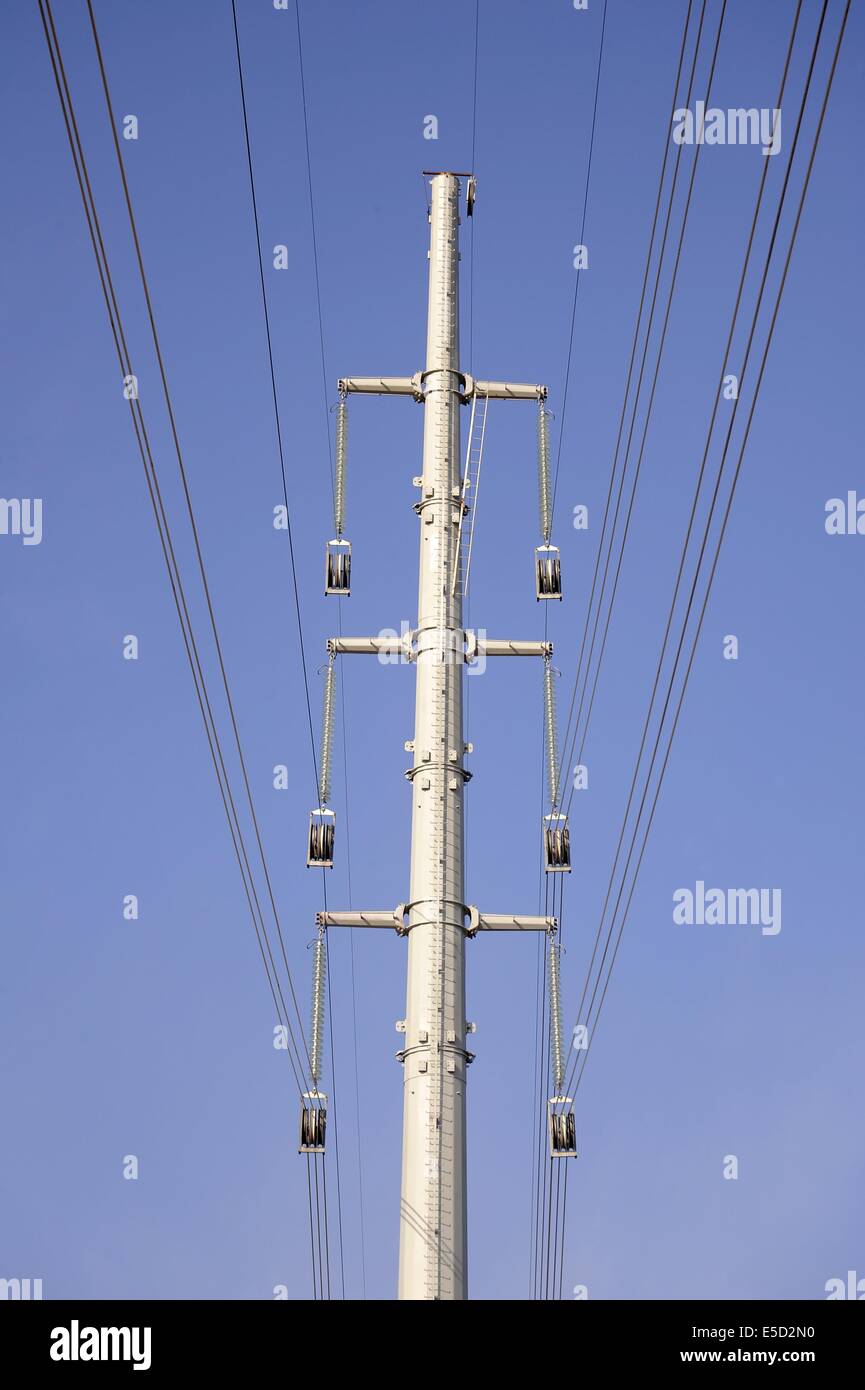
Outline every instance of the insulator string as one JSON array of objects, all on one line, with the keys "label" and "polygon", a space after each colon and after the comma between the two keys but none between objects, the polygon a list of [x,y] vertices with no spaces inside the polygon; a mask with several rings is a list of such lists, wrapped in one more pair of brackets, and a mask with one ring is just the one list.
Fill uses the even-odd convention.
[{"label": "insulator string", "polygon": [[549,545],[552,525],[552,496],[548,423],[549,415],[545,409],[543,400],[539,398],[539,405],[537,431],[539,509],[541,537],[544,545]]},{"label": "insulator string", "polygon": [[551,663],[547,657],[544,664],[544,715],[547,776],[551,810],[557,806],[559,798],[559,786],[560,772],[558,746],[557,716],[554,681],[556,676]]},{"label": "insulator string", "polygon": [[325,673],[324,682],[320,766],[320,784],[319,788],[320,804],[324,808],[329,804],[331,787],[332,757],[335,704],[335,664],[332,655]]},{"label": "insulator string", "polygon": [[555,1094],[560,1095],[564,1072],[564,1059],[560,983],[560,948],[551,937],[549,943],[548,961],[550,1024],[550,1061]]},{"label": "insulator string", "polygon": [[347,402],[341,398],[336,408],[335,475],[334,498],[334,516],[335,538],[341,539],[344,531],[346,474],[347,460]]},{"label": "insulator string", "polygon": [[311,1072],[316,1090],[321,1076],[324,1052],[324,1032],[326,1009],[326,996],[327,962],[325,942],[323,932],[316,940],[313,946],[313,967],[311,1021],[310,1026],[310,1056]]}]

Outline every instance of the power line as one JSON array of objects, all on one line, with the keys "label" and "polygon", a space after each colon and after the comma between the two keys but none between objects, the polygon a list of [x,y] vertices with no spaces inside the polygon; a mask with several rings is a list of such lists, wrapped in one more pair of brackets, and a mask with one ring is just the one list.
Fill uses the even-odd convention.
[{"label": "power line", "polygon": [[[312,1069],[271,879],[260,830],[217,625],[170,392],[129,188],[112,105],[103,55],[91,0],[86,1],[105,100],[106,110],[117,160],[154,347],[200,574],[248,805],[290,992],[300,1028],[310,1074]],[[286,494],[286,520],[289,542],[299,644],[310,732],[314,777],[317,783],[317,773],[301,615],[292,540],[289,508]],[[255,213],[257,239],[272,383],[283,481],[285,486],[285,474],[267,309],[262,267],[256,208]],[[328,1254],[327,1211],[325,1204],[325,1247]],[[244,122],[249,150],[244,99]]]},{"label": "power line", "polygon": [[[564,1182],[559,1182],[561,1175],[560,1171],[562,1164],[558,1162],[556,1208],[556,1239],[554,1247],[554,1257],[551,1290],[553,1298],[561,1298],[561,1288],[563,1276],[567,1211],[567,1179],[569,1164],[565,1162]],[[562,953],[564,906],[564,876],[560,874],[558,919],[559,923],[559,942],[560,956]],[[559,1202],[559,1189],[561,1185],[561,1208]],[[555,1274],[558,1266],[558,1280]],[[558,1282],[558,1296],[556,1292]]]},{"label": "power line", "polygon": [[[536,949],[536,977],[534,1034],[535,1044],[532,1074],[533,1082],[531,1096],[532,1136],[531,1145],[532,1161],[530,1185],[531,1201],[529,1258],[529,1287],[531,1295],[535,1295],[538,1239],[538,1224],[540,1217],[540,1174],[543,1157],[543,1082],[544,1044],[541,1036],[545,983],[546,959],[544,938],[539,936]],[[539,851],[538,886],[537,904],[539,916],[549,878],[544,874],[542,850]],[[538,822],[542,820],[544,805],[544,732],[542,731],[540,745],[540,784]]]},{"label": "power line", "polygon": [[[210,702],[159,484],[142,410],[135,391],[127,393],[136,441],[141,457],[156,524],[209,747],[251,918],[276,1013],[285,1031],[287,1055],[299,1092],[303,1091],[292,1051],[293,1046],[302,1073],[300,1057],[265,925]],[[126,382],[134,381],[131,363],[87,167],[50,2],[46,12],[40,3],[39,9],[93,251],[120,368]]]},{"label": "power line", "polygon": [[[715,488],[695,572],[687,609],[684,617],[663,710],[635,823],[626,862],[589,1008],[589,1016],[591,1017],[602,980],[603,987],[592,1026],[596,1029],[612,974],[630,905],[633,896],[679,719],[762,383],[769,352],[800,221],[850,7],[850,0],[847,1],[742,441],[671,727],[668,732],[665,754],[652,800],[648,820],[642,832],[642,841],[611,958],[604,976],[608,948],[613,940],[614,930],[627,881],[631,856],[640,833],[640,825],[655,768],[655,759],[665,732],[665,722],[685,642],[695,593],[702,575],[702,569],[738,407],[738,396],[734,406],[715,483]],[[223,802],[274,1003],[280,1013],[276,990],[278,990],[287,1022],[287,1032],[292,1030],[278,971],[267,935],[263,914],[256,890],[256,884],[244,843],[239,819],[205,683],[203,671],[189,615],[148,438],[145,431],[141,406],[130,398],[131,415],[157,522],[158,530],[176,606],[181,621],[182,632],[201,710]],[[282,954],[296,1011],[299,1014],[244,761],[236,720],[206,578],[197,531],[175,424],[171,401],[115,126],[109,93],[90,0],[87,0],[115,147],[121,174],[162,382],[182,478],[200,570],[250,809],[281,946]],[[132,369],[98,221],[96,220],[96,210],[73,112],[49,0],[44,0],[50,20],[51,30],[55,33],[52,45],[42,0],[38,0],[79,186],[83,200],[101,284],[121,368],[125,375],[131,375]],[[556,1297],[556,1287],[560,1297],[563,1276],[566,1213],[567,1214],[567,1168],[563,1182],[560,1168],[553,1169],[552,1160],[545,1165],[543,1174],[544,1212],[542,1205],[533,1212],[533,1253],[535,1262],[535,1287],[536,1291],[543,1285],[545,1298]],[[635,472],[632,481],[626,520],[615,571],[615,579],[607,613],[583,734],[583,741],[587,737],[588,721],[593,707],[660,368],[699,154],[699,146],[692,167],[668,299]],[[607,894],[598,929],[596,948],[600,939],[659,683],[684,569],[691,542],[692,531],[719,402],[716,394],[705,449],[627,807]],[[330,1297],[331,1255],[328,1232],[327,1168],[323,1152],[320,1166],[316,1160],[311,1169],[307,1157],[310,1238],[313,1264],[314,1291],[317,1277],[319,1290],[323,1298],[326,1284],[328,1297]],[[576,745],[596,636],[604,599],[607,573],[614,546],[620,502],[621,502],[647,357],[657,294],[665,254],[665,245],[675,192],[674,176],[633,410],[619,486],[615,515],[594,624],[591,646],[573,735],[573,746]],[[797,150],[798,141],[829,0],[824,1],[741,374],[744,381],[763,297],[788,184]],[[726,350],[725,363],[729,354],[762,200],[768,163],[765,164]],[[562,916],[564,880],[561,877],[557,886],[554,879],[551,888],[548,881],[545,887],[546,906],[549,908],[551,896],[553,909],[555,906],[556,887],[559,889],[559,913],[557,914],[561,925]],[[798,4],[785,65],[778,105],[780,106],[795,40],[802,0]],[[339,1153],[336,1147],[337,1201],[339,1206],[339,1246],[344,1295],[343,1247],[342,1247],[342,1215],[341,1215]],[[268,318],[257,210],[255,209],[255,193],[252,189],[262,293],[266,319]],[[727,0],[723,1],[708,85],[706,103],[713,78]],[[275,406],[277,408],[277,428],[279,432],[278,406],[276,406],[275,371],[268,324],[267,334],[272,386]],[[304,96],[304,120],[307,134],[307,169],[309,178],[310,202],[314,230],[314,208],[312,203],[311,163],[309,157],[308,125],[306,120],[305,96]],[[306,666],[303,662],[311,741],[313,750],[313,767],[317,774]],[[691,71],[692,82],[698,57],[704,12],[707,0],[704,1],[694,54],[694,64]],[[322,353],[322,368],[325,366],[320,290],[318,294],[320,344]],[[250,178],[253,181],[247,117],[246,103],[243,101]],[[578,1070],[578,1087],[587,1061],[587,1054],[574,1063],[572,1075]],[[315,1219],[317,1241],[313,1236],[312,1181],[314,1175],[316,1219]],[[544,1050],[536,1051],[538,1070],[543,1081]],[[439,1287],[442,1279],[442,1246],[437,1249]],[[296,577],[295,577],[295,598],[300,631],[300,605]],[[343,699],[343,747],[346,754],[345,701]],[[293,1032],[291,1034],[302,1072],[303,1062]],[[344,767],[346,810],[348,809],[348,775]],[[475,83],[477,77],[477,9],[476,9]],[[329,1010],[331,1019],[331,1061],[333,1063],[333,1046],[332,1008]],[[267,944],[266,954],[258,928],[259,921]],[[561,1090],[561,1069],[558,1067],[556,1091]],[[588,971],[586,990],[591,978],[595,952]],[[592,608],[591,600],[584,633],[584,643]],[[575,697],[582,659],[582,647],[574,692]],[[282,454],[280,433],[280,456],[285,486],[285,469]],[[609,504],[615,475],[615,460],[610,485]],[[543,997],[547,986],[539,982],[539,996]],[[355,1074],[357,1075],[357,1041],[355,1032]],[[537,1179],[540,1186],[541,1161],[538,1157]],[[298,40],[300,44],[300,13],[297,10]],[[473,120],[476,122],[477,91],[475,93]],[[233,0],[232,8],[235,15],[235,38],[237,42],[236,12]],[[628,400],[628,388],[623,406],[623,420]],[[237,43],[237,58],[240,71],[240,45]],[[642,305],[635,340],[636,347],[642,310]],[[352,976],[352,999],[354,1008],[354,976]],[[67,114],[67,102],[71,114],[71,125]],[[549,1078],[550,1062],[546,1062],[546,1071]],[[270,956],[270,966],[274,968],[272,978],[267,956]],[[438,1197],[439,1207],[437,1208],[441,1215],[441,1195]],[[322,1221],[324,1226],[324,1244],[322,1248]],[[330,978],[328,977],[328,999],[330,1000]],[[359,1119],[358,1121],[358,1147],[360,1151]],[[321,1193],[319,1193],[319,1169],[321,1174]],[[543,1121],[543,1096],[541,1100],[541,1117]],[[573,789],[571,791],[568,810],[573,799]],[[342,618],[340,605],[340,632],[342,631]],[[316,256],[316,281],[318,282],[318,268],[317,268],[317,256]],[[288,1053],[294,1069],[294,1056]],[[441,1137],[439,1137],[439,1156],[441,1157]],[[286,488],[286,513],[288,513],[287,488]],[[59,59],[59,69],[55,58],[55,50]],[[454,177],[449,175],[440,175],[441,179]],[[330,435],[328,426],[328,448],[330,448]],[[635,353],[632,351],[632,366],[635,360]],[[538,1023],[536,1017],[536,1050]],[[647,261],[647,277],[651,258]],[[541,1038],[545,1024],[541,1023]],[[535,1169],[533,1164],[533,1184],[535,1179]],[[349,897],[351,892],[349,868]],[[573,345],[573,317],[571,345]],[[600,566],[596,564],[596,577]],[[303,655],[301,630],[301,655]],[[662,190],[659,189],[659,205]],[[317,1265],[316,1265],[316,1243],[317,1243]],[[362,1217],[361,1217],[361,1231],[363,1232]],[[292,551],[292,572],[294,568]],[[688,89],[689,98],[692,85]],[[597,106],[597,86],[595,100]],[[438,1236],[438,1226],[436,1226],[436,1236]],[[277,981],[274,988],[273,978]],[[683,36],[683,54],[685,41]],[[241,93],[243,80],[241,75]],[[580,744],[581,756],[583,744]],[[546,613],[545,613],[545,630],[546,630]],[[473,130],[473,146],[474,146],[474,130]],[[603,29],[601,43],[603,44]],[[661,185],[663,186],[663,171]],[[680,55],[680,69],[681,69],[681,55]],[[584,205],[584,219],[585,219],[585,205]],[[653,239],[654,239],[654,226],[653,226]],[[630,369],[629,369],[629,381],[630,381]],[[686,21],[687,34],[687,21]]]},{"label": "power line", "polygon": [[[318,772],[306,660],[303,639],[298,586],[289,505],[281,419],[276,381],[274,355],[263,261],[260,226],[244,78],[235,0],[231,0],[236,59],[255,235],[257,258],[275,425],[289,543],[289,554],[301,651],[301,658],[309,735],[316,794],[318,787]],[[332,1080],[332,1109],[337,1190],[337,1209],[342,1295],[345,1296],[341,1189],[338,1136],[338,1119],[333,1041],[332,1007],[328,1008],[328,1024],[330,1039]],[[313,214],[313,244],[323,371],[324,356],[320,292],[318,286],[318,268]],[[325,1226],[325,1248],[328,1259],[328,1297],[329,1293],[329,1237],[327,1233],[327,1205],[325,1199],[323,1206]],[[304,126],[307,138],[307,163],[312,208],[312,187],[305,103],[304,98]],[[327,905],[326,871],[322,870],[324,904]],[[330,442],[327,409],[325,419],[329,452]],[[319,1155],[314,1155],[314,1166],[317,1173]],[[328,997],[330,1001],[330,976],[328,972]],[[298,39],[300,43],[299,19],[298,15]],[[303,79],[301,54],[301,85]],[[322,1168],[327,1160],[322,1156]]]},{"label": "power line", "polygon": [[[616,442],[613,457],[601,531],[596,557],[585,621],[578,655],[577,668],[562,746],[566,750],[579,686],[589,625],[593,608],[601,557],[603,553],[611,501],[616,478],[619,453],[642,319],[670,149],[669,128],[664,129],[663,156],[637,313]],[[682,73],[692,10],[693,0],[688,0],[680,47],[671,103],[671,112],[676,108],[678,91]],[[570,753],[562,757],[563,767],[570,766]]]},{"label": "power line", "polygon": [[[186,651],[236,855],[277,1014],[295,1048],[301,1075],[303,1070],[265,926],[213,714],[164,505],[140,401],[134,391],[128,395],[134,431],[142,461]],[[46,0],[44,9],[40,0],[39,8],[81,198],[119,364],[126,381],[132,380],[131,362],[80,135],[50,2]],[[290,1049],[289,1057],[299,1089],[301,1084]],[[279,992],[283,1008],[277,1003],[275,989]]]},{"label": "power line", "polygon": [[[135,435],[144,470],[183,639],[233,845],[269,987],[278,1018],[285,1031],[287,1056],[300,1094],[303,1066],[266,928],[213,713],[162,496],[137,389],[127,393]],[[95,202],[50,2],[44,8],[40,0],[39,10],[96,263],[115,347],[125,382],[135,381]]]},{"label": "power line", "polygon": [[323,398],[328,450],[330,456],[330,437],[327,380],[320,281],[310,147],[308,114],[303,59],[303,47],[299,3],[295,0],[295,9],[301,97],[303,116],[308,189],[310,210],[314,276],[319,334],[320,358]]},{"label": "power line", "polygon": [[537,1122],[537,1106],[541,1085],[539,1036],[540,1024],[540,1007],[542,972],[545,964],[543,938],[539,935],[536,945],[535,1023],[534,1028],[534,1051],[532,1067],[531,1108],[531,1135],[530,1148],[531,1156],[530,1189],[529,1262],[529,1293],[534,1294],[533,1265],[536,1243],[537,1195],[536,1186],[536,1175],[539,1170],[540,1155],[539,1150],[542,1131]]},{"label": "power line", "polygon": [[248,121],[248,116],[235,2],[232,0],[232,9],[237,69],[241,101],[245,142],[259,274],[262,308],[264,321],[275,428],[286,517],[290,563],[302,667],[309,734],[316,791],[318,782],[318,770],[300,606],[287,484],[281,417],[275,372],[272,338],[263,264],[259,218]]},{"label": "power line", "polygon": [[[665,131],[664,153],[654,210],[639,307],[636,322],[618,436],[611,474],[602,533],[595,565],[595,569],[574,688],[563,745],[566,745],[582,663],[582,659],[594,595],[607,521],[624,421],[640,328],[662,197],[669,150],[669,138]],[[549,1068],[547,1060],[546,1069],[539,1073],[540,1096],[537,1135],[538,1169],[535,1201],[536,1219],[534,1226],[535,1235],[534,1280],[535,1297],[540,1296],[541,1280],[538,1259],[540,1250],[543,1250],[544,1230],[548,1223],[543,1216],[543,1202],[540,1166],[543,1161],[545,1118],[543,1079],[549,1080]],[[591,164],[591,150],[593,146],[606,17],[605,5],[599,51],[593,108],[593,114],[583,211],[582,241],[584,236]],[[683,67],[692,9],[691,0],[689,0],[680,45],[671,108],[675,108],[678,89]],[[571,318],[571,332],[565,383],[565,404],[567,399],[567,389],[570,377],[570,366],[579,283],[579,276],[576,281]],[[693,80],[699,46],[706,0],[703,4],[688,89],[688,100]],[[559,437],[559,452],[556,469],[557,482],[564,429],[564,414]],[[675,180],[670,190],[670,201],[665,228],[665,239],[675,190]],[[546,972],[544,968],[542,999],[546,1004]],[[546,1193],[547,1175],[545,1170],[543,1177],[543,1192]],[[658,277],[663,259],[663,245],[658,268]],[[563,884],[559,890],[563,901]],[[546,612],[545,612],[545,637],[547,629]],[[558,1205],[555,1218],[558,1226]],[[547,1261],[547,1275],[550,1265]],[[562,1240],[562,1260],[564,1242]],[[550,1157],[548,1164],[554,1162]]]},{"label": "power line", "polygon": [[[605,961],[614,928],[614,922],[627,874],[641,816],[643,810],[656,755],[671,694],[689,618],[706,543],[710,532],[711,523],[722,475],[725,459],[738,406],[738,395],[733,408],[724,451],[718,471],[711,507],[705,523],[703,542],[695,571],[687,609],[682,623],[678,649],[669,679],[666,698],[659,725],[655,745],[652,751],[646,782],[636,821],[622,880],[609,929],[589,1009],[590,1014],[593,1007]],[[640,761],[652,713],[654,699],[670,627],[675,609],[675,604],[681,575],[690,541],[690,537],[706,460],[708,455],[717,409],[717,404],[720,387],[720,382],[715,394],[712,414],[702,461],[680,562],[680,569],[670,607],[665,634],[657,669],[655,683],[647,712],[644,729],[621,830],[616,855],[600,920],[595,945],[587,974],[579,1011],[581,1016],[586,993],[591,977],[591,972],[597,950],[615,875],[622,842],[633,797],[633,793],[640,767]],[[761,282],[752,320],[750,333],[740,378],[744,377],[759,313],[774,246],[795,152],[809,88],[820,35],[825,17],[826,7],[828,0],[824,0],[823,8],[805,86],[803,92],[796,128],[782,188],[775,216],[773,229],[766,255]],[[761,183],[747,247],[736,302],[728,336],[728,349],[735,328],[742,288],[747,271],[751,248],[765,180],[761,178]],[[794,25],[785,65],[785,76],[799,15],[794,16]]]},{"label": "power line", "polygon": [[[545,1212],[549,1159],[546,1153],[546,1098],[549,1093],[548,1005],[546,946],[542,943],[544,951],[542,962],[541,993],[541,1027],[539,1065],[538,1123],[538,1155],[536,1204],[537,1212],[535,1227],[536,1236],[534,1258],[534,1298],[539,1299],[542,1283],[543,1255],[546,1229]],[[545,875],[544,890],[544,915],[551,913],[549,877]]]},{"label": "power line", "polygon": [[[322,1215],[319,1188],[319,1172],[318,1155],[313,1153],[313,1174],[315,1197],[317,1254],[318,1264],[319,1289],[321,1298],[325,1299],[324,1286],[324,1269],[321,1234],[322,1226]],[[327,1253],[327,1234],[325,1233],[324,1252]],[[327,1297],[330,1298],[329,1277],[328,1270],[328,1286]],[[326,1213],[325,1215],[325,1232],[326,1232]]]},{"label": "power line", "polygon": [[[313,186],[309,124],[304,70],[303,45],[299,3],[295,0],[295,11],[301,98],[303,118],[314,276],[315,283],[325,429],[332,493],[335,489],[330,433],[324,329],[317,242],[315,202]],[[333,1023],[333,1009],[330,1000],[330,973],[328,979],[328,1026],[330,1039],[334,1142],[334,1153],[337,1187],[338,1234],[342,1298],[345,1298],[345,1277],[342,1205]],[[365,1290],[365,1257],[363,1249],[363,1192],[359,1105],[356,1101],[355,1109],[357,1140],[363,1284]],[[347,849],[350,855],[350,836],[347,773],[347,743],[343,689],[340,681],[342,720]],[[350,959],[352,1001],[356,997],[353,940]],[[357,1078],[356,1011],[353,1006],[355,1073]],[[327,906],[326,870],[322,869],[323,903]],[[339,635],[342,635],[342,598],[338,602]]]},{"label": "power line", "polygon": [[[824,98],[818,130],[816,135],[801,196],[793,232],[776,301],[769,334],[765,345],[760,370],[729,497],[722,524],[707,587],[692,644],[690,655],[681,691],[667,745],[667,748],[643,838],[640,852],[616,942],[616,945],[596,1016],[595,1023],[597,1022],[603,1004],[634,889],[636,885],[636,878],[637,878],[648,838],[663,779],[672,745],[672,740],[677,726],[685,691],[693,662],[707,604],[717,565],[720,549],[731,509],[733,497],[750,429],[797,231],[824,114],[824,115],[844,28],[846,26],[847,10],[849,10],[849,3],[842,22],[831,73]],[[686,626],[708,537],[709,527],[713,515],[733,425],[728,431],[696,572],[684,623]],[[665,701],[664,711],[662,712],[661,725],[659,726],[658,737],[655,744],[646,785],[632,840],[631,850],[636,839],[637,830],[654,764],[654,756],[657,749],[669,700],[672,691],[672,683],[678,666],[679,656],[684,638],[685,626],[684,625],[670,679],[667,700]],[[825,17],[828,0],[824,0],[817,37],[803,97],[803,108],[811,78],[817,46]],[[785,179],[784,189],[776,218],[776,224],[773,231],[772,245],[774,245],[774,237],[777,230],[777,223],[783,202],[784,192],[786,192],[787,178],[789,177],[793,156],[795,154],[795,145],[798,137],[799,123],[801,123],[802,110],[800,110],[799,121]],[[615,921],[616,914],[624,887],[623,879],[610,928],[610,939]],[[582,1060],[582,1066],[577,1082],[578,1086],[587,1060],[587,1055]],[[765,270],[763,284],[761,284],[760,300],[765,282]],[[596,984],[596,991],[601,976]],[[630,852],[629,852],[628,864],[630,863]],[[758,309],[755,311],[755,322]],[[768,269],[768,257],[767,257],[767,269]],[[750,340],[749,340],[749,350],[750,350]],[[753,325],[752,325],[752,333],[753,333]],[[594,994],[592,1003],[594,1002]],[[628,871],[626,865],[626,872]]]},{"label": "power line", "polygon": [[[795,244],[850,8],[850,0],[847,0],[835,48],[789,242],[738,457],[690,650],[689,657],[640,849],[594,1024],[595,1032],[606,995],[661,790],[711,591],[747,444]],[[731,420],[721,459],[713,497],[675,662],[670,677],[668,693],[631,842],[631,850],[635,844],[674,679],[720,486],[734,421]],[[776,216],[748,346],[749,351],[757,319],[802,120],[828,3],[824,0],[799,114],[795,135]],[[610,941],[625,881],[623,877],[608,936]],[[579,1065],[575,1089],[580,1085],[588,1055],[588,1047]],[[738,403],[738,396],[734,406],[733,417]]]},{"label": "power line", "polygon": [[315,1242],[313,1234],[312,1189],[312,1178],[309,1152],[306,1156],[309,1221],[311,1265],[313,1276],[313,1294],[314,1300],[318,1299],[318,1291],[316,1283],[316,1269]]},{"label": "power line", "polygon": [[[561,1181],[562,1161],[550,1158],[550,1162],[556,1162],[555,1232],[549,1297],[557,1298],[557,1286],[561,1287],[564,1259],[566,1224],[566,1204],[568,1163],[564,1162],[565,1174],[565,1182]],[[559,905],[557,914],[559,926],[559,951],[560,961],[564,952],[562,944],[563,938],[564,904],[564,876],[559,874]]]},{"label": "power line", "polygon": [[[345,1299],[344,1245],[343,1236],[342,1207],[336,1098],[335,1056],[333,1028],[333,1011],[331,987],[331,971],[328,963],[327,978],[328,1004],[328,1019],[331,1067],[331,1094],[333,1101],[335,1170],[337,1182],[337,1212],[338,1242],[340,1266],[341,1297]],[[324,935],[326,956],[329,962],[329,944],[326,931]],[[325,1155],[322,1155],[322,1166],[325,1167]]]},{"label": "power line", "polygon": [[[581,762],[596,693],[622,567],[660,372],[695,180],[702,144],[698,144],[692,165],[679,235],[637,459],[631,480],[628,503],[622,535],[618,547],[614,579],[606,611],[602,636],[577,761]],[[665,226],[659,263],[637,388],[626,447],[616,506],[602,582],[572,741],[571,756],[576,743],[603,602],[621,500],[631,447],[656,300],[667,233]],[[704,106],[708,106],[726,8],[725,0],[721,10],[707,85]],[[568,811],[575,791],[572,784],[568,806]]]},{"label": "power line", "polygon": [[[86,0],[100,72],[108,120],[119,170],[152,337],[190,524],[196,556],[233,732],[247,800],[290,991],[302,1035],[303,1025],[285,948],[284,939],[250,784],[208,581],[166,373],[128,184],[114,116],[103,56],[91,0]],[[302,660],[304,665],[302,635],[299,630]],[[303,1041],[308,1065],[309,1054]]]},{"label": "power line", "polygon": [[[584,245],[597,115],[600,83],[607,15],[607,0],[604,0],[594,93],[580,233],[580,244]],[[564,434],[575,332],[577,303],[582,274],[577,271],[575,280],[562,402],[562,406],[552,500],[552,514],[554,515]]]},{"label": "power line", "polygon": [[[538,941],[538,955],[542,984],[536,994],[535,1042],[538,1084],[540,1092],[537,1132],[537,1165],[535,1159],[536,1147],[532,1144],[532,1186],[536,1188],[531,1225],[531,1247],[534,1253],[535,1282],[537,1286],[537,1257],[542,1235],[539,1229],[542,1219],[540,1183],[544,1141],[544,1075],[543,1044],[538,1058],[538,1043],[539,1011],[545,1004],[546,995],[545,960],[543,941]],[[607,14],[607,4],[604,0],[594,90],[581,222],[580,241],[584,242],[596,126]],[[563,399],[552,506],[554,512],[562,448],[573,349],[580,276],[575,281],[563,394]],[[543,812],[544,752],[542,739],[541,758],[541,810]],[[548,637],[548,611],[545,606],[544,619],[544,639]],[[477,29],[476,31],[475,88],[477,83]],[[539,873],[543,876],[543,854],[540,855]],[[472,258],[474,247],[474,224],[472,230]],[[474,129],[472,169],[474,169]]]},{"label": "power line", "polygon": [[[768,172],[768,161],[764,160],[760,182],[727,338],[721,362],[720,380],[715,395],[708,433],[699,471],[662,644],[634,771],[607,891],[578,1012],[580,1017],[596,956],[604,921],[636,784],[674,614],[697,508],[719,402],[724,371],[728,361],[751,255]],[[785,59],[776,109],[780,109],[786,83],[801,11],[801,0],[798,2]]]},{"label": "power line", "polygon": [[[539,1297],[545,1227],[544,1204],[546,1189],[545,1146],[546,1132],[546,1100],[549,1093],[549,1063],[547,1033],[547,945],[543,937],[538,940],[537,958],[538,972],[536,992],[534,1087],[532,1097],[533,1128],[532,1161],[533,1212],[531,1230],[530,1276],[533,1299]],[[543,917],[551,915],[550,876],[544,872],[544,855],[541,847],[539,854],[538,913],[543,899]],[[540,750],[540,800],[539,821],[543,815],[545,771],[545,735],[542,730]],[[548,609],[544,607],[545,641],[548,633]]]},{"label": "power line", "polygon": [[568,1178],[570,1165],[566,1164],[565,1169],[563,1199],[563,1213],[562,1222],[563,1228],[560,1261],[559,1266],[558,1300],[562,1301],[562,1296],[564,1268],[564,1260],[566,1225],[567,1202],[568,1186]]},{"label": "power line", "polygon": [[[470,169],[472,176],[476,175],[477,98],[478,88],[479,22],[479,12],[480,0],[475,0],[474,53],[472,110],[472,132]],[[470,245],[469,310],[469,371],[473,371],[474,313],[475,249],[475,220],[473,216],[471,224]]]}]

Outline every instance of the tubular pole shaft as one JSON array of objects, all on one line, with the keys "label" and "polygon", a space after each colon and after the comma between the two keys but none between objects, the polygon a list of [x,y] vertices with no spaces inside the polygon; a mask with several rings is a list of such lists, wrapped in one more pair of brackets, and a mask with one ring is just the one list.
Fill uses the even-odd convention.
[{"label": "tubular pole shaft", "polygon": [[412,778],[412,830],[400,1232],[399,1299],[456,1300],[467,1297],[465,962],[463,844],[463,779],[456,770],[463,765],[462,661],[452,659],[463,638],[461,593],[451,594],[452,567],[459,562],[452,499],[460,481],[460,390],[458,331],[458,231],[459,179],[451,174],[438,174],[432,177],[427,350],[423,466],[424,497],[432,497],[420,525],[420,544],[414,760],[421,773]]}]

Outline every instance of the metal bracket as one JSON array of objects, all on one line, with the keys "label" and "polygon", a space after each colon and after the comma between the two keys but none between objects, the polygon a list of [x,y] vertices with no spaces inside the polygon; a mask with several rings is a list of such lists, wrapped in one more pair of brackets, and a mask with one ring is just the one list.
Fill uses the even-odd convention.
[{"label": "metal bracket", "polygon": [[450,776],[460,776],[465,784],[472,780],[473,774],[469,769],[449,763],[428,761],[416,764],[404,771],[405,778],[411,782],[420,773],[425,773],[431,770],[442,772]]}]

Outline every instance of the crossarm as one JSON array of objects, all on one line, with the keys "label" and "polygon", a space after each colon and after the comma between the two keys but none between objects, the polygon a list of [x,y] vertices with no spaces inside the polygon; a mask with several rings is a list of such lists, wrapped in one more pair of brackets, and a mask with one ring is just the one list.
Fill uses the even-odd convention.
[{"label": "crossarm", "polygon": [[[338,379],[338,389],[341,394],[369,394],[409,396],[422,403],[425,398],[425,373],[418,372],[409,377],[387,376],[363,377],[349,377]],[[547,400],[547,388],[544,384],[478,380],[468,375],[460,375],[460,396],[463,403],[467,403],[474,396],[484,396],[491,400]]]},{"label": "crossarm", "polygon": [[528,915],[492,914],[479,913],[477,917],[477,925],[470,932],[471,936],[476,931],[542,931],[555,932],[557,925],[557,920],[554,916],[546,917]]},{"label": "crossarm", "polygon": [[490,399],[505,400],[545,400],[547,396],[547,386],[540,384],[528,384],[492,381],[473,381],[469,378],[467,382],[467,395],[472,389],[475,395],[483,395]]},{"label": "crossarm", "polygon": [[[464,639],[464,646],[458,642],[454,654],[455,659],[470,662],[489,656],[547,657],[553,653],[553,642],[512,639],[495,639],[467,630]],[[410,661],[417,659],[416,642],[417,634],[406,630],[402,635],[394,633],[365,637],[335,636],[327,640],[327,651],[334,655],[345,655],[356,654],[401,656]]]},{"label": "crossarm", "polygon": [[411,633],[404,636],[394,634],[383,636],[359,637],[332,637],[327,640],[327,651],[336,655],[356,654],[389,655],[411,655]]},{"label": "crossarm", "polygon": [[466,660],[471,661],[480,657],[495,656],[546,657],[552,654],[553,642],[487,638],[477,633],[466,631]]},{"label": "crossarm", "polygon": [[[399,904],[391,910],[351,911],[319,911],[316,915],[317,925],[327,927],[368,928],[392,929],[401,935],[407,934],[407,904]],[[466,934],[472,938],[479,931],[541,931],[555,933],[558,925],[556,916],[542,916],[482,913],[474,906],[468,906],[464,909],[467,920]]]},{"label": "crossarm", "polygon": [[338,381],[338,388],[341,394],[355,393],[360,394],[407,395],[419,400],[423,399],[420,374],[410,377],[353,377],[343,378]]}]

